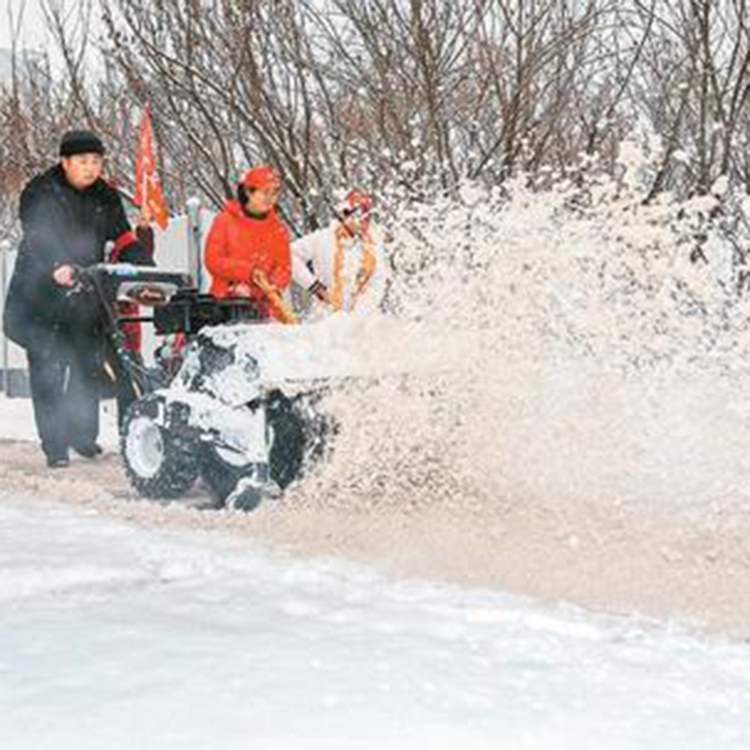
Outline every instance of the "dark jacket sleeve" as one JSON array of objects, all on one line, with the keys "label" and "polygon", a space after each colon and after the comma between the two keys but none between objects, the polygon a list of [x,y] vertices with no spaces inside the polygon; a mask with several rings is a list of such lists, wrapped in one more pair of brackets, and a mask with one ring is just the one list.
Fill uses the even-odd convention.
[{"label": "dark jacket sleeve", "polygon": [[23,286],[30,290],[41,291],[38,287],[53,286],[52,272],[60,263],[62,250],[54,216],[56,207],[48,194],[39,188],[38,179],[28,184],[21,195],[19,212],[23,233],[23,241],[18,261],[22,268]]},{"label": "dark jacket sleeve", "polygon": [[113,202],[108,240],[112,241],[114,245],[111,256],[112,262],[124,262],[139,265],[154,266],[153,253],[143,246],[132,229],[127,219],[121,198],[117,194]]},{"label": "dark jacket sleeve", "polygon": [[60,319],[65,302],[65,293],[54,281],[52,275],[54,269],[62,263],[64,239],[61,239],[59,229],[60,214],[54,197],[41,177],[36,177],[26,186],[21,195],[19,213],[23,231],[23,237],[5,301],[3,324],[6,335],[21,346],[28,347],[40,336],[40,331]]}]

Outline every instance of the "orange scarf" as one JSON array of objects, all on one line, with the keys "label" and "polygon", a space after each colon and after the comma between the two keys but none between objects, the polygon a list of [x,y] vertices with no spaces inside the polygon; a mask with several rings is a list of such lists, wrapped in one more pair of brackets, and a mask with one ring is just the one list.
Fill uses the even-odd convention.
[{"label": "orange scarf", "polygon": [[[333,286],[331,292],[331,304],[334,311],[342,311],[344,304],[344,279],[343,274],[346,249],[344,245],[344,240],[348,235],[348,231],[342,226],[336,228],[333,269]],[[362,293],[373,276],[376,268],[376,256],[374,244],[369,231],[365,231],[363,238],[363,247],[361,267],[357,274],[357,284],[353,294],[354,300]]]}]

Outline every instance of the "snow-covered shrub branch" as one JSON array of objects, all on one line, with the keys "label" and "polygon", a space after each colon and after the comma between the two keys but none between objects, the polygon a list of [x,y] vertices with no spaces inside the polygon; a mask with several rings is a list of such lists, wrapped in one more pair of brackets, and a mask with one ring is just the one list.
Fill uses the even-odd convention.
[{"label": "snow-covered shrub branch", "polygon": [[191,3],[184,0],[100,0],[108,28],[105,51],[125,75],[135,101],[152,103],[160,139],[177,164],[189,161],[191,185],[216,202],[230,192],[238,171],[253,162],[271,160],[283,171],[300,223],[320,221],[328,212],[328,198],[335,189],[354,182],[379,191],[410,167],[409,184],[419,179],[452,191],[467,177],[495,186],[522,173],[541,178],[555,170],[574,176],[582,157],[593,158],[614,175],[619,144],[643,118],[665,143],[648,199],[668,190],[705,195],[721,174],[744,186],[750,171],[744,156],[750,59],[744,6],[725,0],[716,3],[591,0],[579,4],[427,0],[407,5],[396,0],[374,3],[349,0]]},{"label": "snow-covered shrub branch", "polygon": [[[645,200],[653,201],[662,193],[705,196],[723,175],[735,190],[746,191],[750,180],[748,92],[750,88],[750,40],[746,5],[732,1],[700,2],[693,0],[587,0],[581,3],[529,2],[522,0],[440,0],[365,2],[350,0],[219,0],[198,3],[185,0],[88,0],[73,15],[67,0],[45,0],[48,23],[65,62],[64,79],[46,117],[34,112],[35,129],[55,128],[44,140],[48,158],[54,138],[69,122],[96,127],[107,138],[117,182],[128,190],[132,179],[133,133],[142,105],[151,104],[163,184],[175,209],[196,193],[215,206],[231,193],[238,174],[248,165],[269,160],[283,172],[290,202],[288,212],[299,230],[327,220],[335,193],[356,183],[381,195],[395,183],[415,195],[438,188],[453,195],[467,178],[493,188],[525,174],[541,189],[561,176],[580,181],[583,164],[593,161],[601,171],[617,176],[619,146],[643,121],[662,141]],[[92,37],[89,13],[102,14],[105,31],[102,40]],[[2,124],[1,140],[19,154],[12,124]],[[87,61],[94,51],[100,52],[95,78]]]}]

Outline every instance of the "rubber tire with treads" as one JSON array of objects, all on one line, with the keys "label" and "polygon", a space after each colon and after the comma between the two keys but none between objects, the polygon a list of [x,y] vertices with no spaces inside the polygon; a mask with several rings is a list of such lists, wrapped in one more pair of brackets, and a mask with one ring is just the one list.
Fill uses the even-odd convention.
[{"label": "rubber tire with treads", "polygon": [[273,435],[269,458],[269,470],[270,476],[282,490],[286,489],[291,483],[302,476],[309,441],[304,418],[300,413],[295,403],[277,390],[269,395],[267,406],[268,425]]},{"label": "rubber tire with treads", "polygon": [[198,463],[195,459],[198,448],[193,441],[170,433],[156,422],[160,400],[155,396],[148,396],[132,403],[125,414],[121,431],[121,450],[126,474],[132,485],[140,495],[149,498],[175,499],[185,495],[193,485],[199,473]]}]

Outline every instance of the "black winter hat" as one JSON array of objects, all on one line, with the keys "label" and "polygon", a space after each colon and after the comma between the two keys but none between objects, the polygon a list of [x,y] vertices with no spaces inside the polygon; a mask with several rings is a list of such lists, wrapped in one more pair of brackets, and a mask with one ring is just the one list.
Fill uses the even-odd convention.
[{"label": "black winter hat", "polygon": [[104,145],[98,136],[91,131],[81,130],[73,130],[65,133],[60,144],[60,157],[68,157],[79,154],[93,153],[104,155],[105,151]]}]

